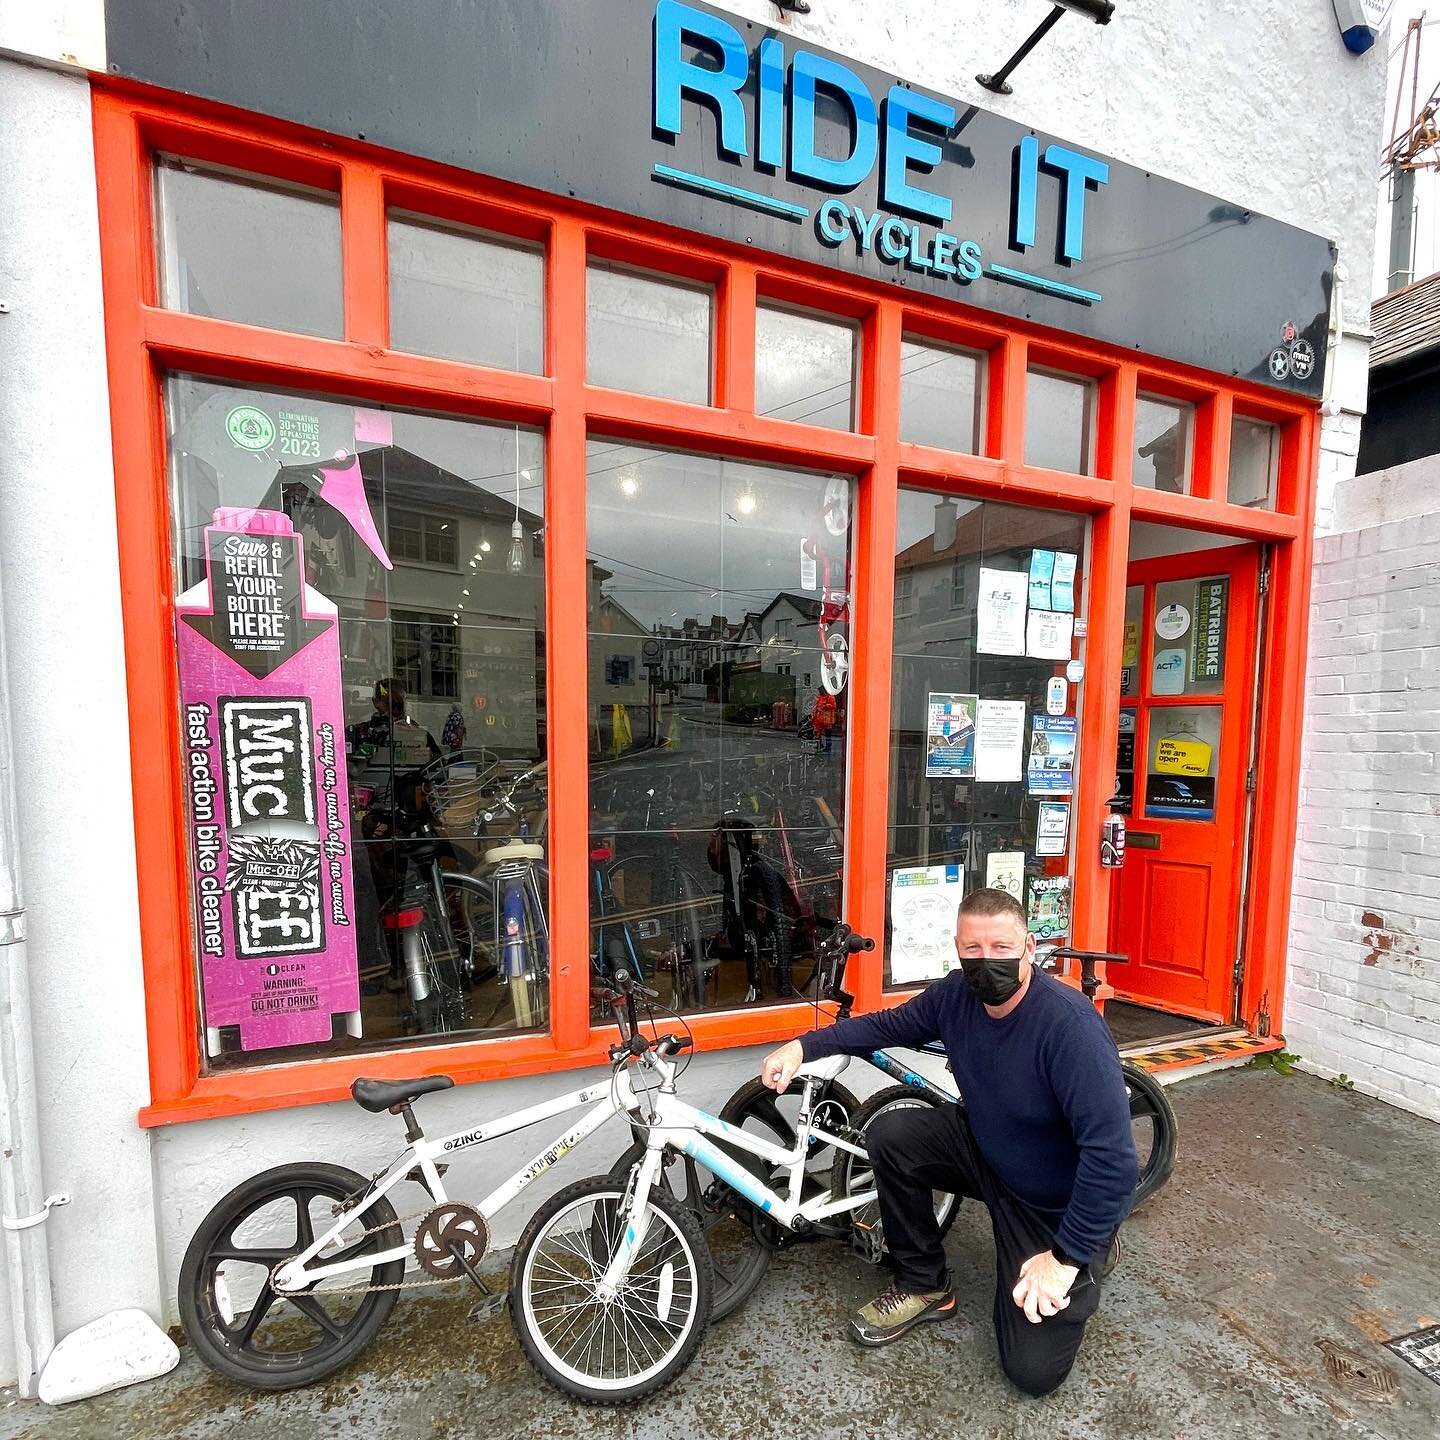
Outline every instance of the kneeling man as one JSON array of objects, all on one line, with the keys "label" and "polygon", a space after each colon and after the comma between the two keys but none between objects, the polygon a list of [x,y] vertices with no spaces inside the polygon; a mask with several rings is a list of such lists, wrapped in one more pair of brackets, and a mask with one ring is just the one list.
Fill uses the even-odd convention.
[{"label": "kneeling man", "polygon": [[1085,995],[1038,970],[1022,907],[1006,892],[983,888],[968,895],[960,906],[956,943],[961,967],[901,1006],[813,1031],[769,1054],[760,1071],[766,1084],[782,1093],[802,1063],[839,1053],[859,1055],[942,1040],[965,1104],[901,1108],[878,1117],[867,1133],[886,1243],[894,1263],[894,1282],[851,1317],[851,1334],[865,1346],[888,1345],[919,1323],[953,1314],[955,1301],[933,1206],[933,1190],[980,1200],[990,1212],[996,1248],[996,1285],[993,1316],[1002,1367],[1017,1387],[1037,1397],[1058,1388],[1071,1370],[1087,1321],[1098,1309],[1102,1279],[1118,1255],[1117,1229],[1129,1210],[1138,1175],[1127,1097],[1115,1042]]}]

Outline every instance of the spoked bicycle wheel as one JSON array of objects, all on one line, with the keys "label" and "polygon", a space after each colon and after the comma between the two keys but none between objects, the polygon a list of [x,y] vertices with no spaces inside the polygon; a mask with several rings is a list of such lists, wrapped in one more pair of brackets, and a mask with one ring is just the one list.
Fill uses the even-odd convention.
[{"label": "spoked bicycle wheel", "polygon": [[712,1264],[703,1237],[689,1211],[659,1189],[651,1190],[649,1225],[619,1293],[607,1303],[596,1291],[625,1234],[624,1207],[627,1183],[594,1176],[563,1188],[534,1215],[517,1245],[511,1269],[510,1302],[513,1323],[522,1348],[537,1372],[556,1388],[587,1403],[619,1405],[633,1402],[671,1383],[690,1364],[711,1314]]},{"label": "spoked bicycle wheel", "polygon": [[[948,1102],[905,1085],[897,1085],[880,1090],[863,1104],[852,1120],[852,1127],[862,1138],[878,1116],[903,1109],[919,1107],[933,1108]],[[844,1150],[836,1149],[830,1186],[836,1199],[874,1189],[874,1172],[868,1160]],[[876,1261],[886,1252],[877,1201],[872,1202],[852,1212],[852,1221],[859,1235],[868,1242],[862,1245]],[[932,1191],[935,1215],[942,1238],[948,1233],[959,1211],[960,1197],[941,1191]]]},{"label": "spoked bicycle wheel", "polygon": [[1177,1153],[1177,1121],[1164,1089],[1152,1075],[1131,1063],[1121,1063],[1130,1108],[1132,1131],[1139,1163],[1139,1177],[1132,1205],[1132,1210],[1144,1202],[1167,1182],[1173,1171]]},{"label": "spoked bicycle wheel", "polygon": [[[259,1174],[232,1190],[207,1215],[189,1244],[181,1269],[178,1300],[184,1331],[203,1363],[219,1373],[260,1390],[287,1390],[319,1381],[351,1362],[375,1336],[396,1304],[398,1290],[362,1287],[399,1285],[406,1267],[403,1258],[356,1270],[293,1295],[278,1295],[269,1282],[274,1270],[334,1223],[336,1206],[369,1183],[364,1176],[327,1163],[285,1165]],[[394,1207],[383,1196],[356,1213],[353,1224],[322,1260],[333,1263],[387,1250],[404,1243]]]}]

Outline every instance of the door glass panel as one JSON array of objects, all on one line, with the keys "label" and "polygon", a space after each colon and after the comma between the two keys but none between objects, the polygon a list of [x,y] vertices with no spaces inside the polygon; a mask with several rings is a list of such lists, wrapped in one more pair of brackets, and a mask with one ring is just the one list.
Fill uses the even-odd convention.
[{"label": "door glass panel", "polygon": [[[1074,783],[1075,687],[1064,680],[1065,664],[1074,652],[1073,620],[1084,613],[1079,568],[1086,536],[1083,518],[902,488],[898,498],[889,802],[886,982],[897,987],[926,983],[954,966],[955,911],[962,894],[987,885],[1009,889],[1026,907],[1036,939],[1055,940],[1068,929],[1070,820]],[[1059,715],[1047,715],[1047,689],[1056,681]]]},{"label": "door glass panel", "polygon": [[1121,695],[1126,698],[1140,695],[1140,668],[1142,656],[1143,586],[1130,586],[1126,592],[1125,615],[1122,646]]},{"label": "door glass panel", "polygon": [[1118,729],[1116,757],[1116,787],[1108,807],[1117,814],[1132,815],[1133,809],[1136,732],[1138,710],[1134,707],[1121,707]]},{"label": "door glass panel", "polygon": [[697,1011],[788,999],[813,975],[816,941],[839,914],[849,690],[847,617],[853,481],[847,478],[598,441],[589,444],[587,489],[592,977],[603,985],[619,965],[637,971],[671,1009]]},{"label": "door glass panel", "polygon": [[1222,707],[1218,705],[1153,707],[1149,710],[1144,814],[1148,817],[1208,821],[1214,818],[1219,761]]},{"label": "door glass panel", "polygon": [[1224,690],[1230,587],[1229,576],[1220,575],[1158,584],[1155,589],[1150,690],[1153,696],[1216,695]]}]

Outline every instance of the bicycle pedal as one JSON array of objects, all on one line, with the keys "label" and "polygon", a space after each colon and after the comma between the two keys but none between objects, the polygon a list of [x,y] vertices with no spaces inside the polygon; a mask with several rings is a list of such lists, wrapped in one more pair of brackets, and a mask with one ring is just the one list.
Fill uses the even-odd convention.
[{"label": "bicycle pedal", "polygon": [[467,1323],[480,1324],[490,1320],[506,1306],[508,1299],[508,1292],[498,1292],[485,1295],[472,1306],[467,1316]]}]

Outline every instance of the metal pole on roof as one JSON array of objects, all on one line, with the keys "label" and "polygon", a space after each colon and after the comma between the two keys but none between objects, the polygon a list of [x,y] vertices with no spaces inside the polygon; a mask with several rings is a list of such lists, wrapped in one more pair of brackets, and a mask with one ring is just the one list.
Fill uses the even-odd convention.
[{"label": "metal pole on roof", "polygon": [[66,1197],[45,1198],[41,1166],[25,925],[19,856],[20,846],[3,593],[0,581],[0,1218],[19,1393],[27,1399],[37,1396],[40,1373],[55,1344],[46,1221],[52,1203],[65,1203]]}]

